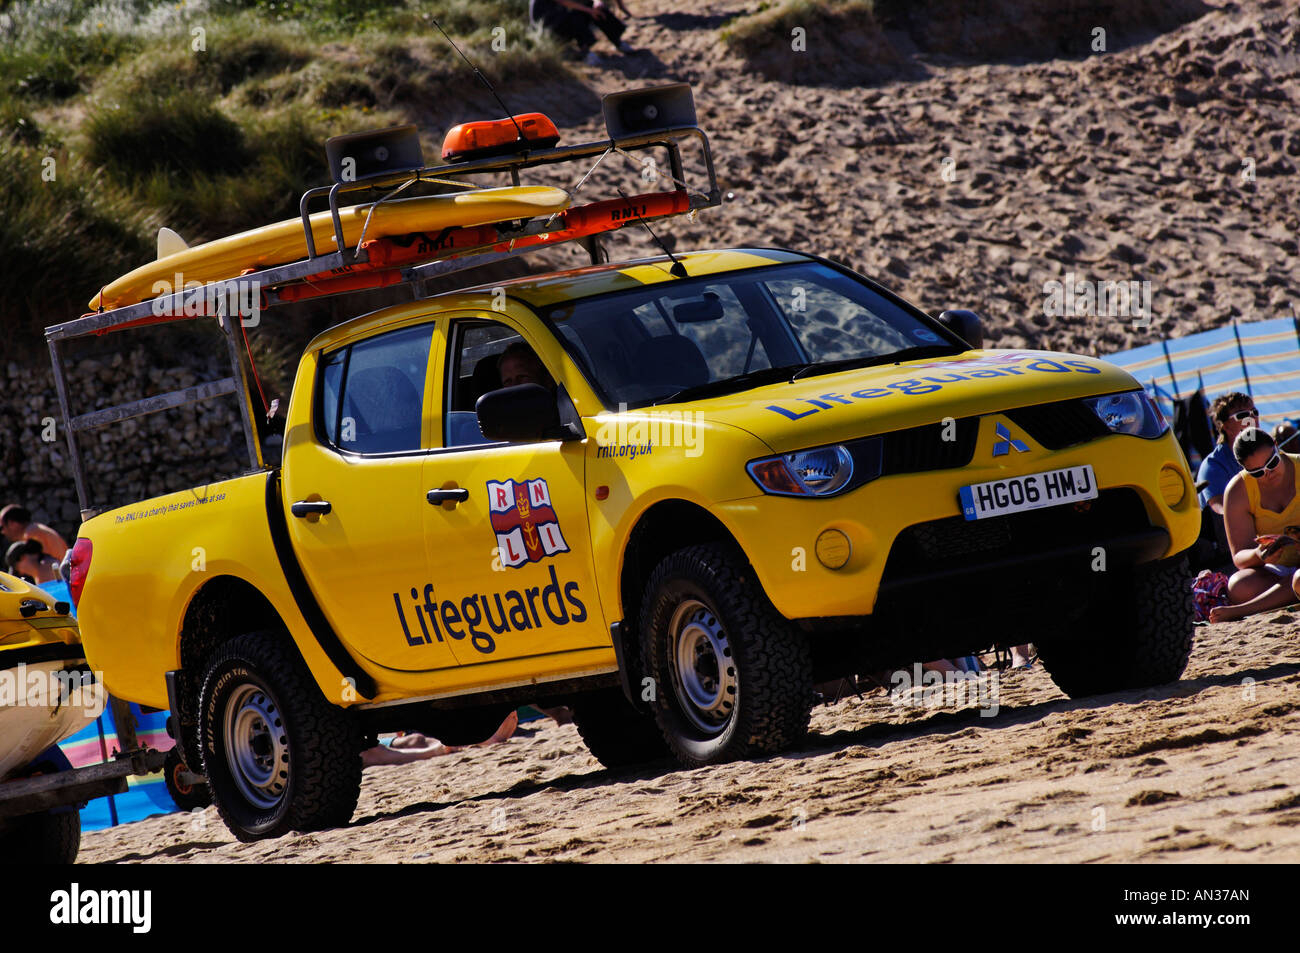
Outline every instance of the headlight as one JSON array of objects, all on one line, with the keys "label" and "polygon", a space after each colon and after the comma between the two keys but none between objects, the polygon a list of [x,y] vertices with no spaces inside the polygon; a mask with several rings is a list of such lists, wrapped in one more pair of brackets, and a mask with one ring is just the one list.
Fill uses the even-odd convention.
[{"label": "headlight", "polygon": [[1086,399],[1086,403],[1112,432],[1153,439],[1163,435],[1169,426],[1143,389],[1118,394]]},{"label": "headlight", "polygon": [[801,496],[830,496],[845,488],[853,477],[854,461],[849,449],[842,445],[831,445],[752,461],[746,466],[750,475],[765,492],[778,495]]}]

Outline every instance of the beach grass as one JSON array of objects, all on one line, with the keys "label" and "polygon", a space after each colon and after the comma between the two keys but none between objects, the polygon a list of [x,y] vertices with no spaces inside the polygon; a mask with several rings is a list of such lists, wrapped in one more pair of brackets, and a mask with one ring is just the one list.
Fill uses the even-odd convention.
[{"label": "beach grass", "polygon": [[302,191],[328,181],[323,144],[329,136],[404,122],[446,103],[486,95],[478,80],[433,26],[435,19],[500,88],[566,72],[560,47],[528,27],[526,0],[232,0],[99,0],[20,0],[0,7],[0,151],[10,180],[0,197],[0,261],[4,262],[0,318],[19,331],[3,347],[38,344],[41,327],[78,315],[97,287],[151,258],[157,227],[166,224],[194,243],[293,216]]}]

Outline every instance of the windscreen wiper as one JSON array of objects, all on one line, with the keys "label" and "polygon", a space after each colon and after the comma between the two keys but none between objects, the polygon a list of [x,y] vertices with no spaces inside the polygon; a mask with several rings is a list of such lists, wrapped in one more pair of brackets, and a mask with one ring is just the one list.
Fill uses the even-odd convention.
[{"label": "windscreen wiper", "polygon": [[657,405],[733,392],[747,386],[774,382],[788,379],[791,372],[806,365],[787,365],[778,367],[770,367],[705,383],[680,390],[653,402]]},{"label": "windscreen wiper", "polygon": [[911,347],[887,354],[845,359],[834,361],[807,364],[797,367],[788,379],[792,382],[802,377],[818,376],[844,370],[893,363],[933,356],[948,355],[962,353],[963,349],[955,345],[946,343],[924,345]]}]

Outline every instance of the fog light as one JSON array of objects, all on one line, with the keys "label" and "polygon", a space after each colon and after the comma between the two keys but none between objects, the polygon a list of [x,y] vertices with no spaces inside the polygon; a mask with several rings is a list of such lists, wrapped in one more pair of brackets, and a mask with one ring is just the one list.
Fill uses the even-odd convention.
[{"label": "fog light", "polygon": [[836,529],[829,529],[822,532],[816,540],[815,553],[820,563],[828,569],[837,570],[845,566],[849,560],[852,552],[851,542],[845,533]]},{"label": "fog light", "polygon": [[1159,482],[1159,489],[1164,500],[1168,506],[1173,507],[1177,505],[1183,500],[1186,493],[1186,485],[1183,477],[1178,470],[1172,467],[1166,466],[1160,471]]}]

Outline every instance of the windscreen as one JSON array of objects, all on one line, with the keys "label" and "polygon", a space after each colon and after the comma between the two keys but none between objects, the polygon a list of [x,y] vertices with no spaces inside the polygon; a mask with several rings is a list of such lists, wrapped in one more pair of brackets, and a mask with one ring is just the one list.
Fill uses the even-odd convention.
[{"label": "windscreen", "polygon": [[917,349],[954,352],[964,350],[907,306],[888,298],[856,278],[823,264],[808,262],[676,280],[641,289],[598,296],[551,308],[548,316],[609,406],[638,406],[726,391],[731,381],[737,389],[788,373],[815,374],[820,366],[874,362]]}]

